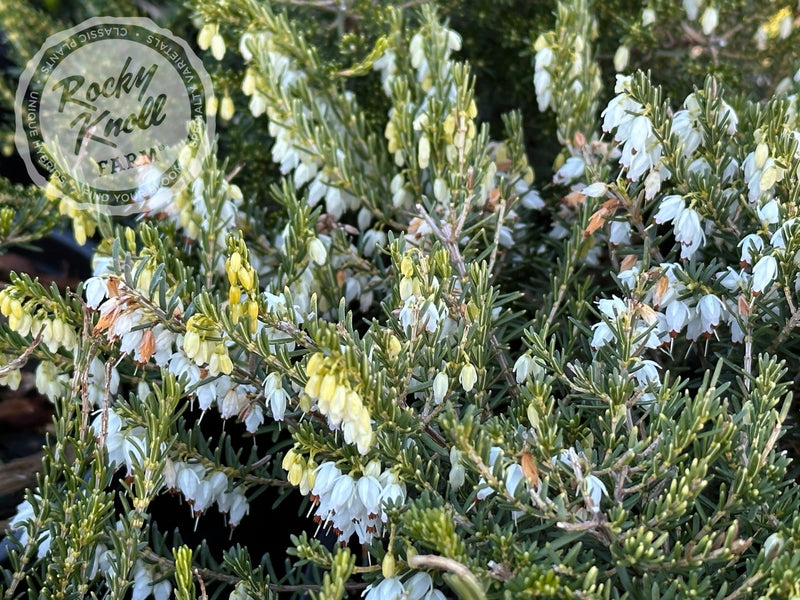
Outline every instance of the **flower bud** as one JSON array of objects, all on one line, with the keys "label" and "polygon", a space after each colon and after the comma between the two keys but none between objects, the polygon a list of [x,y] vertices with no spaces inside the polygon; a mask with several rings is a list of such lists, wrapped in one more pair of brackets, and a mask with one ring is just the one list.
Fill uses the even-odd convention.
[{"label": "flower bud", "polygon": [[206,50],[210,47],[212,38],[215,33],[217,28],[215,25],[207,23],[203,26],[198,34],[197,41],[198,47],[202,50]]},{"label": "flower bud", "polygon": [[223,59],[225,52],[225,44],[224,40],[220,34],[217,33],[211,37],[210,45],[212,54],[216,60],[220,61]]},{"label": "flower bud", "polygon": [[630,56],[630,52],[628,48],[624,45],[619,47],[615,53],[613,60],[614,67],[617,72],[621,72],[625,70],[628,65]]},{"label": "flower bud", "polygon": [[216,96],[212,95],[208,97],[206,105],[206,115],[210,117],[217,115],[218,105],[218,100]]},{"label": "flower bud", "polygon": [[256,86],[256,80],[251,70],[248,69],[242,82],[242,91],[245,95],[250,96],[255,92]]},{"label": "flower bud", "polygon": [[708,36],[716,29],[718,22],[718,10],[714,7],[710,6],[705,9],[701,18],[701,25],[703,33]]},{"label": "flower bud", "polygon": [[443,400],[448,391],[449,381],[447,374],[443,372],[439,372],[435,377],[433,383],[433,394],[435,403],[440,404]]},{"label": "flower bud", "polygon": [[234,115],[235,109],[232,99],[226,94],[223,98],[220,107],[220,116],[223,120],[227,121],[231,119]]},{"label": "flower bud", "polygon": [[383,559],[381,568],[383,577],[387,579],[394,577],[396,570],[396,562],[393,553],[387,552]]},{"label": "flower bud", "polygon": [[459,380],[465,392],[469,392],[473,389],[475,384],[477,381],[477,372],[475,368],[472,364],[468,363],[462,368],[459,376]]},{"label": "flower bud", "polygon": [[309,254],[314,263],[318,265],[324,265],[327,259],[327,250],[319,238],[315,238],[309,242],[308,249]]},{"label": "flower bud", "polygon": [[785,543],[783,536],[779,533],[775,532],[768,537],[763,546],[765,558],[769,561],[775,559],[784,547]]},{"label": "flower bud", "polygon": [[430,147],[430,142],[427,135],[422,135],[419,142],[418,151],[418,163],[420,168],[423,169],[427,168],[429,165],[431,148]]}]

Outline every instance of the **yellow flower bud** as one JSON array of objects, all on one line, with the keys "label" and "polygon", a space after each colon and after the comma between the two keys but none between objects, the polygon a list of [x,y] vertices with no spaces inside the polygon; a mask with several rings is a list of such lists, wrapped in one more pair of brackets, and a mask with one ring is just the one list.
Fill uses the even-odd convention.
[{"label": "yellow flower bud", "polygon": [[54,318],[50,325],[51,329],[51,337],[54,342],[59,343],[63,340],[64,336],[65,326],[63,321],[58,318]]},{"label": "yellow flower bud", "polygon": [[11,306],[12,300],[8,294],[0,292],[0,314],[7,317],[11,314]]},{"label": "yellow flower bud", "polygon": [[23,309],[20,301],[16,299],[12,299],[10,302],[10,314],[14,316],[14,317],[18,319],[22,319],[23,315]]},{"label": "yellow flower bud", "polygon": [[446,136],[451,140],[453,135],[455,131],[456,123],[455,117],[451,112],[446,118],[443,124],[443,130]]},{"label": "yellow flower bud", "polygon": [[314,353],[310,358],[307,365],[306,370],[307,375],[310,377],[318,373],[323,364],[323,355],[320,353]]},{"label": "yellow flower bud", "polygon": [[233,101],[230,96],[226,94],[223,98],[220,107],[220,116],[223,120],[227,121],[231,119],[234,115],[235,109]]},{"label": "yellow flower bud", "polygon": [[399,340],[396,336],[392,335],[389,340],[388,353],[389,357],[394,358],[401,352],[402,348],[401,342]]},{"label": "yellow flower bud", "polygon": [[403,277],[400,282],[399,287],[399,292],[401,300],[405,301],[413,292],[413,286],[414,280],[408,277]]},{"label": "yellow flower bud", "polygon": [[195,356],[198,352],[200,347],[200,339],[199,334],[193,331],[187,331],[184,336],[183,345],[184,352],[191,358]]},{"label": "yellow flower bud", "polygon": [[201,29],[198,35],[197,40],[198,47],[202,50],[207,50],[210,46],[212,37],[216,32],[217,26],[210,24],[205,24]]},{"label": "yellow flower bud", "polygon": [[228,375],[233,371],[233,364],[226,350],[224,354],[219,354],[218,364],[218,368],[221,373]]},{"label": "yellow flower bud", "polygon": [[248,304],[248,314],[251,321],[251,327],[256,327],[257,323],[259,311],[259,306],[257,300],[250,300]]},{"label": "yellow flower bud", "polygon": [[[241,268],[242,264],[242,259],[241,255],[238,251],[234,251],[230,256],[228,260],[227,271],[235,273]],[[234,282],[230,282],[233,284]]]},{"label": "yellow flower bud", "polygon": [[216,115],[218,110],[218,105],[219,103],[217,97],[214,95],[212,95],[207,98],[206,107],[206,112],[205,110],[207,116],[212,117]]},{"label": "yellow flower bud", "polygon": [[61,193],[54,181],[52,177],[48,182],[48,183],[45,189],[45,195],[48,200],[53,200],[59,197]]},{"label": "yellow flower bud", "polygon": [[76,241],[79,245],[83,245],[86,243],[87,237],[86,229],[82,221],[76,219],[73,223],[73,230]]},{"label": "yellow flower bud", "polygon": [[248,265],[240,267],[237,272],[238,278],[241,283],[243,287],[246,291],[251,291],[253,288],[254,278],[254,274],[252,268]]},{"label": "yellow flower bud", "polygon": [[255,77],[250,69],[248,69],[242,82],[242,91],[245,95],[250,96],[255,92],[256,88],[256,81]]},{"label": "yellow flower bud", "polygon": [[299,484],[300,491],[302,495],[307,495],[313,488],[315,484],[316,474],[311,464],[310,464],[303,470],[303,475]]},{"label": "yellow flower bud", "polygon": [[384,578],[390,578],[394,577],[396,570],[396,562],[394,556],[391,552],[387,552],[383,559],[382,564],[382,574]]},{"label": "yellow flower bud", "polygon": [[319,374],[315,374],[310,376],[307,382],[305,387],[305,391],[311,398],[315,398],[319,397],[319,393],[323,378],[323,376]]},{"label": "yellow flower bud", "polygon": [[300,459],[299,455],[294,451],[294,447],[293,449],[288,450],[283,459],[282,464],[282,468],[287,471]]},{"label": "yellow flower bud", "polygon": [[322,380],[319,391],[319,398],[324,401],[330,402],[333,397],[337,387],[337,379],[335,375],[329,372]]},{"label": "yellow flower bud", "polygon": [[401,272],[404,277],[411,277],[413,274],[413,262],[410,256],[404,256],[401,262],[400,268]]},{"label": "yellow flower bud", "polygon": [[229,290],[229,303],[233,305],[239,304],[241,300],[241,288],[237,285],[232,285]]},{"label": "yellow flower bud", "polygon": [[293,485],[297,486],[300,482],[302,478],[303,474],[303,468],[300,463],[296,462],[291,467],[288,472],[287,476],[287,480]]}]

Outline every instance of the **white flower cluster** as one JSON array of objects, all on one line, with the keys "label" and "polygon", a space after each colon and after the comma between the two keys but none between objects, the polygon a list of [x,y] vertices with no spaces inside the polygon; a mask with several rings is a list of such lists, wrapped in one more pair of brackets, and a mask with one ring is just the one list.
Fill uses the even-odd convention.
[{"label": "white flower cluster", "polygon": [[[136,560],[132,576],[133,585],[131,595],[131,600],[143,600],[152,595],[155,600],[166,600],[170,597],[172,586],[168,579],[163,579],[157,583],[154,582],[160,578],[154,567],[146,564],[141,560]],[[114,553],[103,544],[98,544],[94,550],[93,561],[88,574],[89,580],[93,580],[100,574],[107,579],[118,577],[113,559]],[[33,508],[27,500],[18,505],[16,513],[9,523],[9,529],[15,534],[18,543],[24,546],[29,542],[27,524],[34,520]],[[49,531],[42,531],[37,542],[37,556],[40,560],[45,557],[51,545],[51,536]],[[117,528],[121,527],[121,523],[117,522]]]},{"label": "white flower cluster", "polygon": [[671,174],[661,162],[663,148],[655,133],[651,119],[646,113],[643,105],[630,96],[631,77],[617,74],[615,89],[616,96],[611,100],[602,114],[603,120],[602,130],[608,132],[615,131],[614,139],[622,145],[622,153],[619,161],[625,168],[627,177],[633,181],[638,181],[647,173],[645,183],[646,197],[651,200],[660,189],[661,182],[669,178]]},{"label": "white flower cluster", "polygon": [[684,198],[679,195],[668,195],[661,199],[658,210],[652,219],[658,224],[672,222],[675,239],[681,246],[680,259],[690,259],[705,243],[705,236],[701,218],[698,212],[692,208],[687,207]]},{"label": "white flower cluster", "polygon": [[418,571],[404,582],[398,577],[391,577],[383,579],[377,584],[372,584],[367,587],[361,596],[366,600],[445,600],[446,596],[439,590],[434,588],[432,578],[426,572]]},{"label": "white flower cluster", "polygon": [[[242,87],[243,92],[250,97],[250,110],[255,118],[265,113],[269,119],[269,133],[276,140],[272,150],[272,159],[280,165],[281,174],[293,173],[294,184],[298,188],[308,183],[308,203],[313,206],[324,198],[327,213],[339,219],[346,210],[359,210],[360,200],[341,186],[341,177],[333,165],[325,165],[321,151],[310,134],[311,128],[300,121],[322,119],[343,141],[350,137],[348,130],[337,116],[337,110],[330,106],[328,99],[305,84],[308,77],[299,61],[293,56],[284,52],[271,31],[261,31],[255,34],[247,33],[241,37],[240,51],[246,62],[251,63],[246,72]],[[356,110],[354,94],[347,92],[341,96],[351,110]],[[301,116],[294,113],[293,101],[301,100]],[[254,57],[267,57],[266,62],[253,64]],[[297,91],[303,85],[303,95]]]},{"label": "white flower cluster", "polygon": [[[254,385],[235,382],[229,375],[214,376],[200,367],[182,350],[178,350],[172,356],[169,363],[169,371],[185,383],[185,389],[192,390],[197,399],[199,408],[204,411],[215,405],[223,419],[238,417],[243,421],[248,432],[255,433],[264,420],[264,412],[260,403],[255,401],[260,392]],[[275,416],[276,420],[282,419],[283,413]]]},{"label": "white flower cluster", "polygon": [[[596,475],[584,475],[582,464],[587,462],[585,456],[579,456],[573,447],[564,450],[557,456],[552,457],[551,463],[554,467],[560,463],[569,466],[581,484],[580,490],[586,502],[586,508],[594,512],[599,512],[601,496],[609,496],[605,484]],[[504,452],[501,447],[493,446],[490,450],[488,466],[491,471],[496,472],[496,466],[499,460],[503,466],[501,474],[506,492],[512,496],[517,496],[521,488],[531,493],[539,495],[539,485],[532,486],[530,480],[526,477],[521,465],[516,462],[504,460]],[[482,478],[478,481],[476,500],[480,501],[492,495],[496,491]],[[522,511],[513,511],[512,516],[515,520],[522,515]]]},{"label": "white flower cluster", "polygon": [[121,354],[131,355],[135,362],[142,365],[148,363],[151,359],[159,366],[166,366],[172,354],[175,335],[162,324],[156,322],[156,316],[142,304],[136,291],[144,294],[149,286],[152,272],[147,266],[141,269],[139,279],[135,290],[131,289],[115,276],[102,276],[90,278],[86,283],[85,290],[88,307],[99,310],[100,316],[95,327],[95,332],[105,332],[109,342],[118,343]]},{"label": "white flower cluster", "polygon": [[553,457],[551,462],[554,466],[559,462],[569,467],[580,482],[580,491],[583,496],[586,509],[594,513],[600,512],[600,504],[603,496],[608,497],[608,492],[606,487],[600,478],[593,474],[585,475],[582,464],[587,462],[585,455],[577,453],[574,447],[571,447],[562,451],[558,457]]},{"label": "white flower cluster", "polygon": [[232,529],[240,525],[241,519],[250,511],[243,485],[231,488],[231,484],[227,476],[222,471],[210,471],[205,467],[197,463],[166,459],[164,474],[164,486],[171,492],[180,491],[190,506],[194,516],[198,517],[216,502],[219,513],[227,515],[228,524]]},{"label": "white flower cluster", "polygon": [[[230,527],[236,527],[249,509],[243,488],[239,486],[229,491],[230,484],[227,476],[221,471],[209,470],[202,465],[165,457],[162,490],[173,492],[180,491],[190,506],[194,516],[198,517],[216,502],[219,512],[227,515]],[[132,477],[135,466],[141,466],[147,454],[149,442],[147,430],[141,426],[132,426],[111,407],[105,411],[99,411],[91,425],[96,437],[104,440],[109,462],[112,468],[119,468],[125,464],[127,477]]]},{"label": "white flower cluster", "polygon": [[133,475],[134,466],[141,465],[147,453],[149,444],[147,430],[141,426],[130,427],[127,421],[118,415],[111,407],[106,410],[98,411],[91,425],[96,437],[104,442],[105,448],[108,454],[108,461],[112,468],[120,468],[122,464],[126,466],[128,478]]},{"label": "white flower cluster", "polygon": [[[287,286],[295,302],[294,309],[298,319],[302,320],[304,315],[310,315],[312,296],[316,295],[318,312],[324,315],[337,306],[332,306],[328,300],[319,272],[313,267],[318,265],[331,268],[340,278],[344,300],[348,303],[358,301],[360,310],[367,311],[375,302],[375,292],[385,288],[384,282],[373,272],[360,266],[362,262],[352,260],[357,256],[373,257],[377,246],[385,244],[386,238],[385,232],[363,228],[359,248],[352,244],[344,248],[340,246],[335,252],[329,235],[319,234],[308,244],[309,256],[313,264],[304,270]],[[272,290],[265,293],[271,307],[273,300],[278,303],[277,310],[285,311],[284,282],[277,277],[267,288]],[[282,253],[286,253],[285,240],[288,234],[288,226],[276,240],[276,246]],[[277,338],[286,338],[282,334]]]},{"label": "white flower cluster", "polygon": [[[162,578],[162,574],[158,573],[155,566],[148,565],[141,560],[136,560],[132,575],[133,585],[130,596],[131,600],[144,600],[152,595],[155,600],[169,600],[172,590],[172,585],[168,578]],[[99,544],[95,549],[93,562],[89,575],[92,580],[100,573],[106,580],[119,578],[113,558],[115,553],[103,544]],[[118,522],[118,529],[122,524]]]},{"label": "white flower cluster", "polygon": [[[743,237],[739,244],[741,251],[739,270],[729,266],[726,272],[718,274],[722,284],[733,292],[744,292],[755,296],[763,293],[772,294],[777,293],[771,288],[779,273],[779,260],[790,259],[796,266],[800,266],[800,256],[796,252],[800,221],[796,217],[785,220],[770,236],[766,243],[764,233],[752,233]],[[770,200],[758,213],[763,226],[779,223],[777,200]],[[800,284],[800,274],[795,281],[795,288]],[[769,319],[770,315],[765,313],[764,318]]]},{"label": "white flower cluster", "polygon": [[[22,377],[21,368],[17,368],[6,371],[4,374],[0,375],[0,385],[8,387],[12,390],[18,390]],[[2,353],[0,355],[0,365],[6,368],[13,361],[15,357]]]},{"label": "white flower cluster", "polygon": [[[665,263],[656,268],[662,271],[641,302],[614,297],[598,301],[598,308],[607,319],[594,325],[591,346],[596,349],[617,341],[616,333],[610,324],[615,324],[618,331],[628,332],[645,347],[653,349],[670,346],[672,340],[685,331],[686,340],[693,341],[717,335],[720,325],[729,324],[732,343],[737,344],[745,340],[740,320],[743,316],[736,300],[707,291],[686,296],[685,274],[678,263]],[[752,297],[769,290],[778,273],[778,264],[772,252],[781,252],[782,230],[794,235],[793,224],[789,223],[789,229],[779,229],[772,237],[773,251],[762,253],[765,241],[755,234],[746,237],[742,243],[742,269],[729,268],[716,274],[717,281],[734,294],[743,293]],[[633,289],[640,274],[636,265],[618,275],[625,288]],[[752,273],[748,272],[753,255],[760,257],[752,269]],[[646,380],[652,379],[648,374]]]},{"label": "white flower cluster", "polygon": [[[401,168],[410,163],[422,170],[422,182],[429,197],[436,199],[444,216],[451,206],[451,191],[445,174],[448,167],[455,167],[462,156],[470,152],[476,137],[477,107],[473,99],[463,106],[459,106],[459,95],[454,76],[455,62],[449,58],[451,53],[461,48],[461,38],[456,32],[437,23],[429,23],[413,36],[409,45],[410,65],[424,94],[420,100],[410,100],[404,95],[396,98],[385,132],[389,152],[393,155],[396,165]],[[476,193],[475,202],[478,207],[484,207],[497,188],[497,164],[489,162],[475,187]],[[392,203],[397,208],[409,207],[413,199],[411,187],[404,173],[399,173],[391,180]],[[407,240],[415,245],[432,230],[422,219],[416,218],[409,224]],[[396,75],[396,58],[376,63],[375,68],[381,69],[387,93],[391,96],[391,81]],[[435,135],[443,135],[445,144],[443,155],[437,156],[435,162],[431,150],[431,141]],[[414,141],[403,139],[400,132],[408,136],[412,133],[405,131],[408,122],[412,124]],[[509,229],[502,239],[507,246],[512,243]],[[508,221],[514,221],[516,213],[506,215]],[[412,153],[408,147],[413,143],[415,147]],[[442,123],[439,113],[445,117]]]},{"label": "white flower cluster", "polygon": [[[450,69],[449,58],[453,51],[459,51],[461,47],[461,36],[452,29],[437,24],[423,32],[417,32],[412,38],[409,44],[408,51],[412,68],[415,69],[415,75],[423,90],[427,92],[435,85],[439,85],[444,81],[450,82],[452,77],[448,75]],[[373,65],[373,69],[380,72],[383,89],[387,96],[392,96],[392,86],[398,73],[397,58],[397,52],[390,46],[378,60]],[[432,47],[425,37],[431,35],[437,47],[442,49],[442,55],[430,53]]]},{"label": "white flower cluster", "polygon": [[386,506],[392,504],[402,505],[406,499],[406,487],[391,470],[381,471],[380,461],[374,460],[367,464],[360,478],[342,472],[333,462],[325,462],[316,468],[314,482],[310,498],[316,508],[313,519],[323,527],[330,526],[340,542],[346,543],[353,534],[357,535],[360,543],[367,545],[382,535],[383,526],[387,521]]},{"label": "white flower cluster", "polygon": [[[404,333],[410,340],[425,332],[435,334],[439,333],[445,337],[453,335],[458,327],[455,321],[451,319],[443,300],[437,298],[440,285],[438,278],[434,276],[427,278],[415,272],[415,262],[411,257],[411,253],[407,253],[400,261],[400,277],[398,285],[399,296],[402,303],[397,312],[398,318]],[[416,270],[425,273],[429,267],[426,255],[417,254],[419,265]]]},{"label": "white flower cluster", "polygon": [[[644,176],[645,199],[651,200],[656,197],[661,188],[662,182],[670,178],[671,174],[662,161],[662,146],[654,130],[652,121],[644,107],[630,96],[631,77],[618,75],[615,90],[617,94],[603,112],[603,130],[609,132],[614,131],[614,139],[623,146],[619,162],[626,168],[626,176],[636,182]],[[704,223],[699,213],[680,196],[672,194],[662,198],[653,220],[659,224],[670,222],[673,226],[675,238],[681,247],[681,259],[690,259],[705,243],[706,229],[711,223]],[[705,141],[704,129],[701,123],[704,113],[696,94],[689,94],[684,103],[684,109],[676,112],[672,120],[672,130],[681,138],[683,155],[690,158]],[[731,106],[721,100],[717,117],[717,125],[725,127],[729,136],[736,133],[739,119]],[[610,242],[615,245],[629,242],[630,229],[626,222],[613,221]],[[711,166],[700,156],[689,165],[689,171],[702,175],[710,172]],[[738,164],[734,158],[726,166],[722,181],[730,183],[738,172]],[[748,177],[757,185],[761,175],[754,172]],[[773,165],[763,158],[758,164],[768,169]],[[770,170],[766,183],[774,173]],[[744,161],[747,174],[748,161]],[[751,167],[756,164],[753,158]]]},{"label": "white flower cluster", "polygon": [[549,108],[557,111],[559,107],[554,93],[561,92],[560,87],[568,88],[575,97],[579,96],[584,90],[587,74],[591,76],[590,86],[594,89],[600,89],[601,85],[598,69],[587,69],[587,52],[592,46],[592,40],[588,39],[596,25],[594,19],[587,17],[588,22],[582,27],[570,27],[559,32],[564,37],[558,38],[551,34],[541,34],[534,43],[535,56],[534,61],[534,85],[539,111],[543,112]]},{"label": "white flower cluster", "polygon": [[[679,135],[683,143],[683,154],[689,158],[705,140],[701,123],[703,116],[703,110],[694,92],[685,99],[682,110],[677,111],[672,118],[672,131]],[[720,109],[717,114],[718,125],[726,127],[728,135],[736,134],[738,123],[738,117],[732,107],[723,100],[720,100]]]},{"label": "white flower cluster", "polygon": [[181,152],[178,159],[183,173],[181,182],[168,187],[161,186],[162,169],[148,163],[137,166],[137,179],[139,186],[134,198],[136,208],[144,217],[170,221],[190,240],[199,239],[204,231],[215,231],[218,248],[223,249],[227,232],[232,232],[242,220],[240,211],[243,201],[242,192],[237,185],[228,182],[225,177],[217,177],[218,190],[207,190],[203,175],[208,168],[204,161],[210,151],[205,139],[202,146],[196,150],[187,144]]}]

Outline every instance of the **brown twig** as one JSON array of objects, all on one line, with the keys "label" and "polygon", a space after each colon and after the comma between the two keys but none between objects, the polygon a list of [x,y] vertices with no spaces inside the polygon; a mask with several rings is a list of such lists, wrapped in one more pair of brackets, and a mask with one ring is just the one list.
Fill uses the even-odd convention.
[{"label": "brown twig", "polygon": [[0,368],[0,377],[2,377],[13,371],[22,367],[27,363],[27,359],[36,347],[38,346],[42,339],[42,331],[41,330],[31,343],[19,356]]}]

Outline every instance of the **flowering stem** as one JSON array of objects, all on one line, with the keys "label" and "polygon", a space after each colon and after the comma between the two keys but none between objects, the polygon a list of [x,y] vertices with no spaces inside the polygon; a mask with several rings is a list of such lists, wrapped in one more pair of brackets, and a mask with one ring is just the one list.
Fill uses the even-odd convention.
[{"label": "flowering stem", "polygon": [[[415,206],[432,231],[445,247],[462,280],[467,278],[467,270],[458,243],[458,236],[463,225],[463,214],[455,229],[450,231],[450,236],[446,235],[443,231],[435,222],[431,216],[420,203]],[[508,384],[509,391],[514,397],[518,395],[516,381],[511,371],[511,366],[508,361],[504,350],[494,332],[490,332],[489,340],[493,347],[502,372]]]}]

